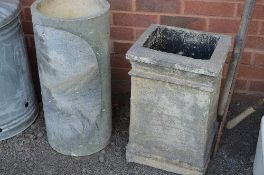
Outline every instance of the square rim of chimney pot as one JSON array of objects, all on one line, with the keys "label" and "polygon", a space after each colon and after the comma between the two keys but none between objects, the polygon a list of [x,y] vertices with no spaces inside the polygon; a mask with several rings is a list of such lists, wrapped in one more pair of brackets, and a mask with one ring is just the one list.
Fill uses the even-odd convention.
[{"label": "square rim of chimney pot", "polygon": [[[171,68],[173,69],[200,74],[215,77],[217,77],[221,72],[231,45],[231,36],[213,33],[193,30],[156,24],[152,24],[139,38],[133,45],[129,50],[126,55],[126,59],[127,59],[133,62],[139,62],[154,65],[161,67]],[[196,59],[178,54],[165,52],[151,48],[146,47],[147,42],[150,38],[159,28],[185,32],[188,33],[203,34],[215,37],[218,39],[217,43],[213,52],[209,59]]]}]

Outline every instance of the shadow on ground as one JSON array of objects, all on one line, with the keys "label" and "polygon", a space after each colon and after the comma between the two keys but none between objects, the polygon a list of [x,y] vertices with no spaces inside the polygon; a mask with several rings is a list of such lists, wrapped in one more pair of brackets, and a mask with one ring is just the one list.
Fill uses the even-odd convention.
[{"label": "shadow on ground", "polygon": [[[110,144],[102,151],[91,156],[77,157],[64,156],[54,151],[48,144],[43,115],[39,116],[34,124],[24,132],[8,140],[0,142],[0,175],[173,175],[173,174],[153,168],[133,163],[127,163],[125,157],[125,147],[128,141],[129,113],[129,95],[116,96],[113,101],[113,135]],[[261,116],[264,111],[260,111],[252,115],[233,130],[225,130],[220,149],[216,157],[210,162],[206,175],[251,175],[259,128]],[[231,108],[231,114],[234,115],[246,108],[246,104],[233,104]]]}]

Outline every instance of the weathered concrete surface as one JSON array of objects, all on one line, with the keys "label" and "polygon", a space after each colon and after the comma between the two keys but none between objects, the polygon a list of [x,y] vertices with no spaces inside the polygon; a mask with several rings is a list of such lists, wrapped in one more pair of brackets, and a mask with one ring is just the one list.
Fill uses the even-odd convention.
[{"label": "weathered concrete surface", "polygon": [[57,151],[63,154],[75,156],[82,156],[92,154],[104,148],[109,142],[111,134],[111,125],[110,73],[109,40],[109,24],[108,19],[109,3],[103,0],[99,1],[102,8],[100,12],[90,16],[77,17],[73,19],[52,17],[48,17],[42,14],[39,9],[44,1],[38,0],[32,6],[33,21],[37,52],[38,63],[46,125],[49,143]]},{"label": "weathered concrete surface", "polygon": [[38,108],[36,103],[35,94],[33,87],[32,79],[29,67],[27,53],[25,47],[24,39],[19,20],[20,5],[18,0],[1,0],[0,3],[0,140],[3,140],[12,137],[21,132],[33,123],[38,113]]},{"label": "weathered concrete surface", "polygon": [[[127,59],[129,59],[132,65],[132,69],[129,74],[132,76],[131,99],[131,112],[129,142],[127,148],[127,160],[130,162],[136,162],[177,173],[189,175],[204,174],[209,158],[210,151],[217,126],[216,116],[220,89],[221,75],[224,62],[226,58],[231,41],[229,37],[207,33],[202,33],[202,40],[199,40],[200,34],[197,32],[176,28],[168,28],[172,30],[180,31],[181,35],[189,35],[193,36],[193,42],[200,42],[206,46],[212,42],[206,41],[212,37],[218,38],[210,58],[200,59],[196,59],[204,54],[198,55],[194,54],[194,58],[184,56],[172,53],[176,48],[172,48],[171,53],[158,51],[163,45],[159,46],[155,45],[156,37],[160,37],[163,43],[176,42],[172,40],[164,41],[167,36],[163,36],[163,27],[156,33],[158,25],[153,25],[147,30],[127,53]],[[187,53],[190,49],[189,46],[196,48],[192,44],[185,40],[180,45],[189,45],[183,48]],[[152,49],[153,45],[157,48]],[[172,37],[178,37],[173,34]],[[183,63],[186,59],[186,64]]]}]

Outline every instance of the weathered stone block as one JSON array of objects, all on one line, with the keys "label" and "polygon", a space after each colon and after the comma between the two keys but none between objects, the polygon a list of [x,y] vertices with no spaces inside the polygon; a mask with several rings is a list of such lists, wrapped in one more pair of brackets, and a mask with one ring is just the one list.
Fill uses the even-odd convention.
[{"label": "weathered stone block", "polygon": [[156,25],[152,25],[138,40],[127,53],[127,59],[129,59],[132,65],[132,69],[129,74],[132,76],[131,103],[131,112],[129,142],[127,149],[127,161],[140,163],[173,172],[183,174],[203,174],[206,168],[210,151],[218,123],[216,122],[218,100],[219,96],[222,70],[231,42],[231,38],[227,36],[194,31],[180,28],[171,27]]}]

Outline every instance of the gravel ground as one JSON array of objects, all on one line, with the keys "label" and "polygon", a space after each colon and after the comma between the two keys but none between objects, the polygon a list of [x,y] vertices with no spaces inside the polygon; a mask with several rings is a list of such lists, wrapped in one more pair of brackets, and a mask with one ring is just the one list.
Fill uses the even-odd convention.
[{"label": "gravel ground", "polygon": [[[173,175],[173,174],[153,168],[133,163],[127,163],[125,159],[125,147],[128,141],[129,109],[128,95],[116,97],[113,103],[113,135],[110,144],[102,151],[91,156],[77,157],[64,156],[54,151],[48,144],[45,130],[44,119],[41,114],[32,126],[22,133],[8,140],[0,142],[0,174],[3,175],[109,175]],[[208,168],[207,175],[251,175],[260,122],[262,111],[256,113],[244,121],[239,126],[232,130],[225,130],[219,152],[211,161]],[[231,115],[235,115],[239,112],[246,108],[246,104],[233,104],[231,108]]]}]

